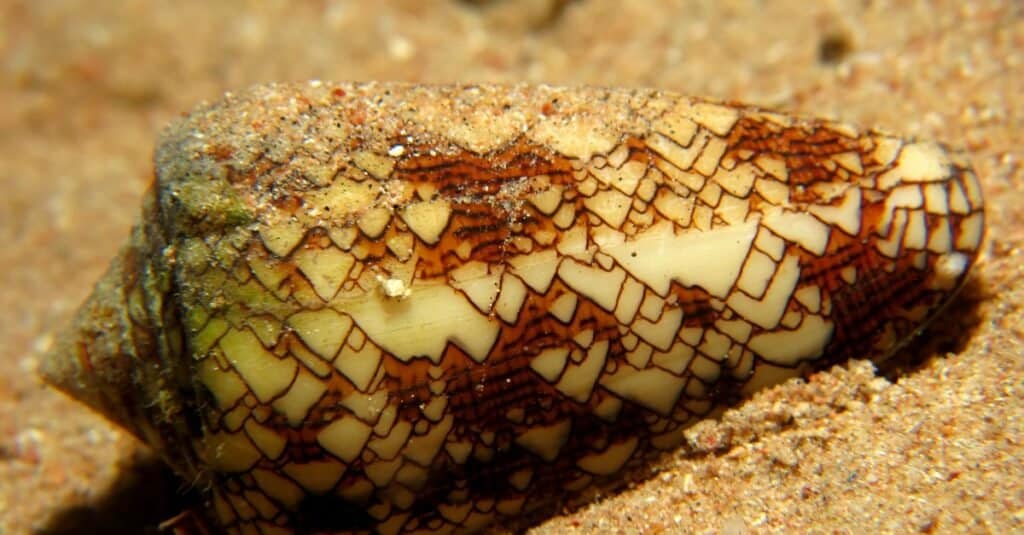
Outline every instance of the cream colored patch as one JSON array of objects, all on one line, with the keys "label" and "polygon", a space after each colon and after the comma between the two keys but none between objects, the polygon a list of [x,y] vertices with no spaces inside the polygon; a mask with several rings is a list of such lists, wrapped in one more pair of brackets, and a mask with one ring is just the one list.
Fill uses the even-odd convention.
[{"label": "cream colored patch", "polygon": [[717,320],[714,325],[717,330],[726,335],[733,341],[743,344],[748,340],[752,330],[752,325],[748,322],[741,319],[735,319],[731,320]]},{"label": "cream colored patch", "polygon": [[503,269],[499,266],[492,267],[482,261],[470,261],[449,272],[450,285],[464,292],[476,308],[483,314],[489,314],[498,296]]},{"label": "cream colored patch", "polygon": [[825,205],[813,204],[808,207],[808,211],[826,223],[837,226],[849,235],[855,236],[859,233],[862,216],[861,207],[861,188],[850,186],[842,196],[842,201],[837,205]]},{"label": "cream colored patch", "polygon": [[365,171],[373,177],[379,180],[383,180],[389,177],[393,171],[395,160],[392,158],[368,151],[358,151],[351,156],[356,166]]},{"label": "cream colored patch", "polygon": [[448,441],[445,445],[445,450],[452,458],[454,462],[461,465],[466,463],[473,448],[473,444],[468,441],[462,441],[456,442]]},{"label": "cream colored patch", "polygon": [[945,183],[931,183],[923,185],[923,191],[926,211],[931,214],[947,215],[950,210]]},{"label": "cream colored patch", "polygon": [[210,349],[228,329],[230,325],[224,318],[214,317],[208,320],[201,330],[190,338],[192,352],[196,355],[206,355]]},{"label": "cream colored patch", "polygon": [[882,166],[887,166],[891,164],[899,154],[903,144],[902,139],[891,137],[882,137],[880,136],[875,139],[876,145],[873,155],[873,159],[877,161]]},{"label": "cream colored patch", "polygon": [[961,179],[972,208],[977,209],[981,207],[983,203],[983,196],[980,183],[976,175],[972,171],[968,170],[963,173]]},{"label": "cream colored patch", "polygon": [[260,340],[265,347],[274,347],[279,339],[282,328],[281,322],[276,318],[269,316],[251,316],[245,319],[245,323]]},{"label": "cream colored patch", "polygon": [[503,321],[510,324],[515,324],[518,319],[519,313],[528,295],[527,289],[524,283],[517,277],[506,272],[502,279],[500,295],[495,305],[494,310]]},{"label": "cream colored patch", "polygon": [[978,212],[964,219],[960,222],[959,233],[957,237],[956,244],[957,249],[964,251],[974,251],[980,246],[984,230],[984,213]]},{"label": "cream colored patch", "polygon": [[583,361],[578,364],[569,363],[555,387],[565,395],[581,403],[588,402],[596,382],[604,367],[609,346],[609,342],[605,339],[594,343],[587,352]]},{"label": "cream colored patch", "polygon": [[344,396],[340,402],[340,406],[348,409],[358,418],[370,425],[375,425],[378,419],[384,411],[389,401],[389,390],[384,388],[380,388],[371,393],[355,392],[351,392]]},{"label": "cream colored patch", "polygon": [[935,226],[929,236],[928,250],[937,253],[943,253],[952,250],[952,236],[949,222],[947,218],[942,218]]},{"label": "cream colored patch", "polygon": [[428,479],[428,472],[423,468],[418,466],[413,463],[404,463],[403,465],[395,475],[395,481],[411,491],[420,491]]},{"label": "cream colored patch", "polygon": [[779,384],[791,378],[799,376],[801,372],[801,368],[790,368],[777,366],[764,362],[759,362],[754,369],[754,373],[748,378],[741,391],[743,395],[748,396],[767,387]]},{"label": "cream colored patch", "polygon": [[198,363],[198,378],[214,396],[220,409],[226,409],[234,405],[249,390],[245,382],[230,368],[222,369],[215,358],[207,358]]},{"label": "cream colored patch", "polygon": [[597,191],[599,186],[599,182],[594,177],[586,174],[583,179],[578,181],[575,186],[576,191],[584,197],[589,197],[594,195]]},{"label": "cream colored patch", "polygon": [[698,192],[703,188],[707,181],[705,177],[695,172],[681,170],[671,163],[666,160],[657,159],[653,162],[663,174],[665,179],[661,181],[676,194],[686,196],[691,192]]},{"label": "cream colored patch", "polygon": [[562,201],[563,194],[561,186],[551,186],[543,190],[528,197],[528,201],[532,204],[543,214],[549,216],[555,213]]},{"label": "cream colored patch", "polygon": [[289,341],[288,348],[289,354],[303,364],[308,369],[319,377],[326,378],[331,374],[331,365],[326,361],[314,353],[309,351],[305,345],[294,339]]},{"label": "cream colored patch", "polygon": [[608,185],[627,195],[631,196],[636,190],[641,179],[646,172],[647,167],[644,163],[637,161],[630,161],[625,163],[622,167],[618,169],[610,167],[599,168],[593,167],[590,170],[594,177],[603,183]]},{"label": "cream colored patch", "polygon": [[338,306],[343,308],[351,315],[355,322],[376,344],[399,359],[406,362],[415,357],[426,357],[438,364],[448,342],[455,343],[477,362],[483,362],[499,333],[499,324],[482,314],[457,291],[446,283],[434,284],[418,284],[408,298],[399,301],[370,295],[357,299],[339,301]]},{"label": "cream colored patch", "polygon": [[395,235],[387,239],[386,245],[389,251],[401,262],[407,262],[411,257],[414,250],[414,239],[412,234],[404,231],[403,233]]},{"label": "cream colored patch", "polygon": [[653,368],[638,370],[629,366],[620,365],[614,373],[604,376],[599,384],[625,399],[641,405],[662,415],[667,416],[671,413],[685,384],[685,379],[659,368]]},{"label": "cream colored patch", "polygon": [[924,249],[927,241],[927,229],[925,217],[925,213],[920,210],[914,210],[908,214],[908,220],[903,240],[904,248],[918,250]]},{"label": "cream colored patch", "polygon": [[620,268],[616,268],[610,271],[605,271],[596,267],[591,267],[570,259],[564,259],[559,266],[558,275],[565,284],[609,312],[614,311],[618,295],[627,274]]},{"label": "cream colored patch", "polygon": [[296,507],[299,502],[305,497],[305,492],[291,481],[275,472],[267,469],[256,469],[252,471],[252,475],[260,489],[269,496],[287,507],[291,508]]},{"label": "cream colored patch", "polygon": [[669,219],[681,227],[688,227],[690,224],[694,207],[695,197],[682,197],[665,189],[658,191],[653,204],[655,209],[666,218]]},{"label": "cream colored patch", "polygon": [[436,424],[425,434],[413,436],[408,442],[408,446],[404,451],[405,457],[423,466],[429,466],[443,445],[453,425],[453,416],[449,414]]},{"label": "cream colored patch", "polygon": [[277,459],[283,452],[288,441],[275,431],[258,423],[252,419],[248,419],[244,425],[245,432],[249,437],[254,445],[260,449],[264,456],[271,460]]},{"label": "cream colored patch", "polygon": [[676,375],[680,375],[686,370],[695,354],[694,346],[678,341],[667,351],[663,352],[655,352],[651,360],[655,366],[659,367]]},{"label": "cream colored patch", "polygon": [[222,472],[245,472],[249,470],[262,458],[262,454],[250,441],[245,433],[218,432],[209,434],[204,439],[204,458],[210,469]]},{"label": "cream colored patch", "polygon": [[[648,147],[661,156],[665,161],[680,170],[686,171],[690,169],[710,138],[706,131],[701,131],[689,146],[683,146],[676,143],[670,138],[659,133],[655,133],[646,139]],[[671,169],[658,165],[665,173],[672,173]]]},{"label": "cream colored patch", "polygon": [[755,189],[758,194],[771,204],[784,207],[789,205],[789,199],[790,191],[789,187],[785,184],[769,178],[758,178],[755,182]]},{"label": "cream colored patch", "polygon": [[913,185],[911,186],[902,186],[895,188],[891,191],[886,199],[885,217],[881,220],[883,226],[888,224],[888,220],[892,215],[896,208],[907,208],[913,210],[921,209],[923,205],[923,197],[920,186]]},{"label": "cream colored patch", "polygon": [[730,338],[713,329],[706,329],[702,344],[698,347],[698,351],[704,355],[714,360],[719,361],[725,360],[732,343]]},{"label": "cream colored patch", "polygon": [[293,359],[279,358],[263,347],[259,340],[251,331],[231,329],[220,340],[219,345],[225,356],[232,366],[242,377],[250,389],[260,402],[267,403],[288,388],[295,376],[298,365]]},{"label": "cream colored patch", "polygon": [[722,195],[722,188],[716,183],[712,182],[708,182],[703,189],[700,190],[697,195],[699,200],[708,208],[716,207]]},{"label": "cream colored patch", "polygon": [[839,166],[856,175],[863,175],[864,173],[862,161],[859,152],[850,151],[833,155],[832,158]]},{"label": "cream colored patch", "polygon": [[438,505],[437,509],[441,516],[449,522],[453,524],[459,524],[468,516],[474,505],[472,501],[467,501],[466,503],[460,504],[447,504],[443,503]]},{"label": "cream colored patch", "polygon": [[[510,474],[508,478],[509,483],[516,489],[521,491],[526,489],[529,485],[533,477],[534,473],[532,468],[526,467]],[[570,423],[567,420],[555,425]]]},{"label": "cream colored patch", "polygon": [[325,449],[347,463],[351,463],[359,457],[370,435],[372,428],[362,421],[355,417],[346,415],[332,422],[321,430],[317,436],[317,442]]},{"label": "cream colored patch", "polygon": [[[788,168],[785,161],[781,155],[771,154],[760,154],[754,158],[754,164],[765,173],[775,178],[777,180],[761,179],[757,181],[759,184],[764,183],[762,187],[777,188],[780,186],[785,189],[785,198],[788,199],[788,188],[784,183],[788,181]],[[759,188],[758,192],[762,194],[769,202],[775,202],[772,197],[766,196]]]},{"label": "cream colored patch", "polygon": [[830,235],[830,228],[812,215],[806,212],[788,211],[774,207],[767,210],[760,223],[783,238],[799,245],[812,254],[819,256],[823,255]]},{"label": "cream colored patch", "polygon": [[576,310],[578,299],[575,293],[567,292],[558,297],[550,306],[548,313],[563,323],[567,324],[571,322]]},{"label": "cream colored patch", "polygon": [[623,441],[609,445],[604,452],[589,454],[579,459],[576,464],[581,469],[587,472],[597,475],[610,475],[615,473],[622,469],[622,468],[635,451],[638,444],[638,437],[631,437]]},{"label": "cream colored patch", "polygon": [[720,163],[722,157],[728,145],[724,139],[717,137],[712,137],[708,142],[699,157],[693,165],[694,170],[706,177],[714,175]]},{"label": "cream colored patch", "polygon": [[433,422],[438,422],[444,414],[448,403],[448,397],[445,395],[435,395],[426,405],[420,407],[423,415],[429,420]]},{"label": "cream colored patch", "polygon": [[576,333],[571,339],[581,348],[586,349],[590,347],[595,337],[594,329],[585,329]]},{"label": "cream colored patch", "polygon": [[755,242],[756,248],[765,253],[776,262],[782,261],[781,260],[786,248],[786,244],[784,240],[766,228],[761,227],[758,232]]},{"label": "cream colored patch", "polygon": [[[626,353],[626,361],[632,366],[638,369],[642,369],[646,367],[653,353],[653,347],[646,343],[638,343],[635,347]],[[635,338],[637,337],[635,335],[629,334]]]},{"label": "cream colored patch", "polygon": [[323,395],[326,390],[325,384],[316,377],[300,367],[294,382],[285,394],[272,402],[274,409],[286,417],[290,425],[297,428],[304,422],[310,409]]},{"label": "cream colored patch", "polygon": [[588,249],[587,242],[588,236],[586,223],[581,222],[566,230],[560,235],[556,250],[561,254],[565,256],[576,257],[588,257]]},{"label": "cream colored patch", "polygon": [[813,284],[799,288],[795,291],[794,296],[807,310],[813,314],[819,314],[821,302],[820,293],[820,287]]},{"label": "cream colored patch", "polygon": [[858,272],[856,267],[851,265],[843,267],[840,271],[840,276],[847,284],[852,285],[856,282]]},{"label": "cream colored patch", "polygon": [[653,346],[663,351],[668,349],[672,344],[678,332],[684,316],[682,308],[675,307],[665,310],[657,321],[652,322],[642,318],[636,320],[630,327],[633,332]]},{"label": "cream colored patch", "polygon": [[611,256],[634,277],[662,296],[667,295],[673,280],[687,287],[698,286],[714,296],[724,298],[737,279],[757,230],[757,223],[753,221],[747,223],[729,226],[706,232],[689,232],[675,233],[670,223],[660,223],[636,235],[634,239],[618,246],[601,249]]},{"label": "cream colored patch", "polygon": [[970,206],[963,188],[959,181],[951,181],[949,184],[949,198],[950,208],[953,213],[960,214],[966,214],[970,212]]},{"label": "cream colored patch", "polygon": [[527,497],[525,496],[521,496],[519,497],[505,498],[497,502],[495,509],[499,514],[506,516],[511,516],[519,514],[523,510]]},{"label": "cream colored patch", "polygon": [[718,136],[727,136],[739,118],[739,110],[734,107],[705,102],[696,102],[690,107],[688,111],[684,111],[682,102],[677,110],[678,113],[688,114],[695,122],[708,129]]},{"label": "cream colored patch", "polygon": [[885,239],[876,241],[876,247],[882,254],[895,259],[899,253],[903,234],[907,221],[907,214],[905,210],[897,210],[893,219],[888,235]]},{"label": "cream colored patch", "polygon": [[[572,424],[571,420],[566,419],[547,425],[535,425],[515,438],[515,443],[521,447],[537,455],[546,462],[553,462],[558,456],[561,449],[568,439]],[[519,483],[525,487],[532,476],[532,472],[525,474],[512,474],[511,479],[519,479]],[[523,484],[522,479],[526,479],[527,483]],[[514,486],[517,481],[513,481]]]},{"label": "cream colored patch", "polygon": [[303,342],[314,352],[322,358],[328,361],[333,359],[349,334],[352,324],[352,319],[328,308],[315,311],[301,311],[294,314],[286,320],[286,324],[295,331]]},{"label": "cream colored patch", "polygon": [[918,142],[905,145],[899,155],[895,171],[898,171],[903,181],[912,182],[931,182],[946,179],[950,174],[950,161],[947,153],[943,148],[933,143]]},{"label": "cream colored patch", "polygon": [[374,438],[368,442],[367,447],[373,451],[382,459],[394,459],[406,442],[412,430],[412,425],[407,421],[403,421],[398,422],[386,436],[379,438]]},{"label": "cream colored patch", "polygon": [[347,224],[344,226],[333,226],[328,229],[328,236],[335,245],[341,249],[347,251],[351,248],[357,238],[359,233],[357,228],[356,228]]},{"label": "cream colored patch", "polygon": [[364,467],[365,474],[376,487],[382,488],[388,485],[393,479],[403,462],[402,458],[397,458],[386,461],[377,461],[369,464]]},{"label": "cream colored patch", "polygon": [[652,126],[654,130],[670,138],[675,142],[684,147],[689,145],[697,131],[698,125],[686,115],[686,110],[681,113],[677,111],[668,113],[655,121]]},{"label": "cream colored patch", "polygon": [[454,143],[477,154],[483,155],[493,151],[511,142],[522,133],[526,125],[526,116],[519,110],[511,109],[503,113],[497,113],[489,106],[472,106],[468,101],[461,105],[456,105],[452,117],[458,117],[458,120],[444,120],[444,134]]},{"label": "cream colored patch", "polygon": [[298,246],[305,236],[306,229],[302,223],[296,220],[289,218],[282,221],[262,225],[258,228],[261,239],[267,250],[279,257],[285,257]]},{"label": "cream colored patch", "polygon": [[632,277],[627,276],[621,290],[615,312],[616,319],[622,324],[626,324],[630,323],[636,314],[644,298],[645,291],[645,286]]},{"label": "cream colored patch", "polygon": [[312,494],[325,494],[334,488],[346,470],[346,466],[338,461],[316,461],[301,463],[292,462],[284,465],[284,472]]},{"label": "cream colored patch", "polygon": [[379,207],[375,207],[366,210],[359,218],[356,223],[359,228],[368,238],[373,239],[379,238],[387,227],[391,220],[392,214],[387,208]]},{"label": "cream colored patch", "polygon": [[723,195],[714,211],[715,216],[724,221],[726,225],[730,225],[739,224],[745,221],[749,212],[750,204],[748,200],[743,198],[734,197],[730,195]]},{"label": "cream colored patch", "polygon": [[348,345],[344,346],[333,364],[336,369],[352,382],[355,387],[362,391],[366,391],[378,368],[382,357],[381,349],[373,343],[364,343],[358,350]]},{"label": "cream colored patch", "polygon": [[750,163],[743,163],[738,165],[733,169],[729,171],[722,169],[715,173],[714,180],[725,190],[735,197],[745,198],[749,195],[759,171]]},{"label": "cream colored patch", "polygon": [[587,114],[585,115],[573,115],[566,118],[554,118],[537,122],[533,128],[527,130],[526,134],[533,142],[550,148],[556,152],[570,158],[575,158],[586,161],[595,155],[609,153],[615,146],[621,134],[617,129],[611,127],[598,114]]},{"label": "cream colored patch", "polygon": [[743,293],[733,292],[726,304],[744,318],[766,329],[774,328],[783,314],[796,286],[800,276],[799,260],[796,255],[787,255],[774,272],[774,277],[761,299],[755,299]]},{"label": "cream colored patch", "polygon": [[807,315],[797,329],[790,331],[777,331],[761,333],[753,336],[747,346],[762,358],[772,363],[784,366],[795,366],[801,362],[819,357],[832,337],[834,326],[832,322],[824,320],[821,316],[813,315]]},{"label": "cream colored patch", "polygon": [[754,298],[760,298],[767,288],[769,283],[775,274],[776,266],[770,257],[758,250],[754,250],[750,254],[745,263],[741,274],[737,283],[737,287]]},{"label": "cream colored patch", "polygon": [[547,249],[530,254],[514,256],[507,260],[511,272],[519,277],[533,290],[541,294],[546,294],[557,270],[559,259],[556,250]]},{"label": "cream colored patch", "polygon": [[666,307],[666,300],[658,295],[648,291],[649,292],[645,292],[645,298],[641,306],[640,311],[641,316],[653,322],[659,318]]},{"label": "cream colored patch", "polygon": [[[692,362],[689,367],[688,371],[701,381],[710,384],[718,380],[722,372],[722,365],[715,360],[707,358],[703,356],[698,356]],[[691,382],[688,386],[687,393],[691,398],[698,399],[705,397],[706,389],[703,385],[698,382]]]},{"label": "cream colored patch", "polygon": [[443,199],[408,204],[400,213],[401,217],[418,238],[428,244],[436,244],[440,239],[441,235],[447,226],[451,213],[451,205],[447,200]]},{"label": "cream colored patch", "polygon": [[625,221],[630,209],[632,202],[632,198],[615,189],[608,189],[610,190],[600,191],[590,197],[585,198],[583,202],[588,211],[596,215],[601,219],[614,228],[619,228]]},{"label": "cream colored patch", "polygon": [[569,353],[569,349],[565,347],[555,347],[545,349],[531,360],[530,367],[546,380],[552,383],[556,381],[565,367]]}]

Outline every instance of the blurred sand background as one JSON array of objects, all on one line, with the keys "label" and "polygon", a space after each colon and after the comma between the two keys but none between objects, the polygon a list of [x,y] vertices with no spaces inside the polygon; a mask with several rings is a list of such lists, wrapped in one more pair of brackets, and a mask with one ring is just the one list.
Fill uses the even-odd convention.
[{"label": "blurred sand background", "polygon": [[145,533],[176,510],[180,485],[167,476],[137,443],[85,409],[42,386],[34,375],[36,356],[87,293],[127,234],[151,175],[152,141],[162,126],[200,101],[259,81],[319,79],[335,80],[484,81],[650,86],[822,115],[966,146],[984,184],[988,201],[989,243],[971,283],[958,302],[914,344],[913,361],[877,377],[871,364],[859,362],[761,393],[718,422],[704,423],[687,433],[689,445],[622,492],[536,527],[537,533],[913,533],[1024,533],[1024,159],[1024,6],[1016,1],[597,0],[338,0],[282,1],[1,0],[0,14],[0,300],[0,533]]}]

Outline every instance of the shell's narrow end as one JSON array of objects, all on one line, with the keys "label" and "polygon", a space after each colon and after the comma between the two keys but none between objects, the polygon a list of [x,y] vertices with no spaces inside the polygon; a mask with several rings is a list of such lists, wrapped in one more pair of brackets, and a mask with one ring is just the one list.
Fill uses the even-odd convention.
[{"label": "shell's narrow end", "polygon": [[114,260],[85,303],[80,307],[72,324],[60,334],[54,347],[41,358],[39,372],[45,381],[75,399],[87,405],[115,423],[140,436],[139,419],[132,412],[139,400],[133,399],[137,390],[133,361],[134,348],[127,346],[132,337],[132,324],[129,318],[127,293],[123,285],[127,247]]}]

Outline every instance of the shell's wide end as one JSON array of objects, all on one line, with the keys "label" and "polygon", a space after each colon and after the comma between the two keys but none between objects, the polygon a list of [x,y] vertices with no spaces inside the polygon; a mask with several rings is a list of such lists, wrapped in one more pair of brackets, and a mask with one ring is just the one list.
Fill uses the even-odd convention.
[{"label": "shell's wide end", "polygon": [[88,299],[79,309],[73,322],[59,337],[54,347],[40,359],[39,373],[45,381],[98,412],[113,422],[140,436],[139,421],[133,411],[139,400],[134,399],[137,387],[132,365],[134,350],[130,345],[132,329],[125,289],[123,285],[125,250],[113,262]]}]

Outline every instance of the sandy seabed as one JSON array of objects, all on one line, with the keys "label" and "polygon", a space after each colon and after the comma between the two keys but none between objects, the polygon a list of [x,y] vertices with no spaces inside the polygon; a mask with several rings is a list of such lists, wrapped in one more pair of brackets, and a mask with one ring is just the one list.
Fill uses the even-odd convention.
[{"label": "sandy seabed", "polygon": [[38,355],[88,292],[128,232],[150,179],[152,142],[162,125],[200,101],[258,82],[304,79],[535,82],[654,87],[775,107],[802,114],[827,116],[966,147],[986,190],[989,228],[987,246],[964,294],[913,346],[901,365],[877,374],[870,363],[859,361],[760,393],[719,420],[702,423],[687,432],[687,446],[617,494],[533,528],[537,533],[863,533],[868,532],[1007,533],[1024,531],[1024,166],[1024,7],[1017,1],[778,1],[457,0],[147,2],[123,0],[5,0],[0,5],[0,263],[6,285],[0,297],[0,503],[0,533],[145,533],[175,511],[179,487],[137,442],[85,409],[40,384],[34,373]]}]

